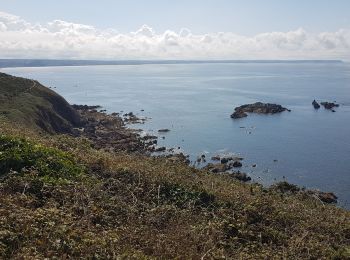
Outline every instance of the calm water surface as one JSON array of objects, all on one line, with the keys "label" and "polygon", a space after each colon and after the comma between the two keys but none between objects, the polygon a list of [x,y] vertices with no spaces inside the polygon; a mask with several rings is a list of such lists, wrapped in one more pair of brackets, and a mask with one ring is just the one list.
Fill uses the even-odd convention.
[{"label": "calm water surface", "polygon": [[[146,124],[135,126],[157,134],[157,129],[164,128],[172,129],[159,142],[160,146],[179,147],[191,156],[193,160],[201,153],[206,153],[208,158],[217,153],[233,152],[244,157],[244,171],[250,174],[254,180],[267,185],[284,179],[302,186],[335,192],[340,198],[340,205],[350,208],[350,65],[333,63],[287,64],[208,64],[144,65],[69,67],[20,68],[2,69],[3,72],[39,80],[43,84],[54,88],[71,103],[80,104],[101,105],[110,112],[133,112],[138,115],[151,118]],[[293,111],[270,116],[262,115],[250,115],[245,119],[231,120],[230,115],[236,106],[257,101],[278,103]],[[313,99],[328,101],[336,101],[341,105],[335,113],[322,109],[315,111],[311,105]],[[258,164],[255,169],[251,164]]]}]

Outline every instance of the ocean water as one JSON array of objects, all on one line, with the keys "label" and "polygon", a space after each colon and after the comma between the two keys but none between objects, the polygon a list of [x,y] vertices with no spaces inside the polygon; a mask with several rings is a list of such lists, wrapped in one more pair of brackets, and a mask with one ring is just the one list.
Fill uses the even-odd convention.
[{"label": "ocean water", "polygon": [[[139,116],[149,118],[144,125],[132,125],[157,135],[160,128],[170,128],[170,132],[163,135],[165,139],[159,138],[159,146],[179,147],[195,161],[198,155],[205,153],[208,158],[219,153],[233,153],[244,157],[242,170],[250,175],[254,181],[268,185],[277,181],[285,180],[309,188],[335,192],[340,198],[339,205],[350,208],[350,65],[345,63],[251,63],[233,64],[165,64],[70,67],[13,68],[0,70],[6,73],[39,80],[43,84],[53,88],[71,103],[78,104],[101,105],[110,112],[133,112]],[[281,104],[293,111],[274,115],[250,115],[246,118],[234,120],[229,117],[236,106],[257,101]],[[340,105],[335,114],[324,109],[314,110],[311,104],[314,98],[319,101],[337,101]]]}]

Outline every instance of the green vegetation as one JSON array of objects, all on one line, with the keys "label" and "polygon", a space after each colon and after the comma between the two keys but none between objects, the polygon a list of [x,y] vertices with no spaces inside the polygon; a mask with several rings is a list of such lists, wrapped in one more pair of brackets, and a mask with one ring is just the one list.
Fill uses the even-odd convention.
[{"label": "green vegetation", "polygon": [[[96,258],[138,258],[216,258],[227,257],[249,259],[270,258],[345,259],[349,257],[350,225],[350,212],[324,204],[313,198],[296,194],[284,194],[274,190],[265,189],[257,184],[243,184],[229,177],[210,174],[189,167],[184,164],[175,164],[167,160],[127,154],[113,154],[95,150],[85,141],[66,136],[41,137],[29,132],[24,134],[32,137],[30,141],[15,137],[18,131],[3,127],[2,131],[8,134],[1,137],[1,143],[6,155],[1,157],[1,169],[7,169],[0,182],[0,256],[4,258],[42,258],[49,257]],[[15,160],[25,167],[21,170],[18,165],[16,173],[8,171]],[[46,176],[63,179],[68,181],[46,181]],[[45,161],[55,166],[51,169],[41,165]],[[75,154],[74,161],[69,154]]]},{"label": "green vegetation", "polygon": [[201,259],[223,258],[240,259],[350,259],[350,212],[324,203],[303,193],[283,191],[296,191],[297,187],[283,183],[269,190],[257,184],[244,184],[226,175],[211,174],[165,158],[154,158],[137,154],[118,152],[112,153],[94,149],[89,140],[63,135],[51,135],[28,128],[16,126],[12,123],[2,122],[0,129],[0,259],[42,259],[47,258],[100,259],[113,258],[152,259],[156,258]]},{"label": "green vegetation", "polygon": [[43,130],[50,133],[69,133],[75,125],[79,125],[79,117],[76,113],[63,98],[51,90],[43,86],[36,81],[12,76],[0,72],[0,122],[5,121],[14,123],[20,126],[32,128],[34,127],[39,130]]},{"label": "green vegetation", "polygon": [[71,157],[66,153],[56,149],[48,148],[38,144],[34,144],[24,139],[13,138],[1,135],[0,138],[0,176],[14,171],[20,173],[33,169],[38,172],[38,176],[45,181],[67,181],[78,176],[83,172],[82,167],[78,166]]}]

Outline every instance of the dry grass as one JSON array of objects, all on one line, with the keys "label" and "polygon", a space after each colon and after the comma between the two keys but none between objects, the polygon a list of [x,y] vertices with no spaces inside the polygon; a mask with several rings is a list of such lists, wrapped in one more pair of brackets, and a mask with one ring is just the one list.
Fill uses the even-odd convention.
[{"label": "dry grass", "polygon": [[34,145],[40,142],[42,149],[50,148],[79,165],[84,165],[84,173],[80,176],[65,174],[66,182],[44,181],[40,167],[33,167],[15,172],[3,172],[0,184],[0,257],[5,258],[121,258],[147,259],[152,258],[208,259],[215,258],[257,259],[345,259],[350,257],[350,213],[345,210],[323,204],[319,201],[309,197],[300,195],[288,195],[264,188],[256,184],[245,184],[238,182],[227,176],[215,175],[164,159],[159,159],[136,155],[119,153],[112,154],[92,149],[88,141],[67,136],[47,136],[21,129],[15,129],[3,123],[0,129],[1,133],[12,138],[25,136]]}]

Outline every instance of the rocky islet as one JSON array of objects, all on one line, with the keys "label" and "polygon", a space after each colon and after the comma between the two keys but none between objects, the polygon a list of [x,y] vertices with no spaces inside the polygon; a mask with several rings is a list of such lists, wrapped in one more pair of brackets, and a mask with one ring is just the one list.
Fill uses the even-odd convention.
[{"label": "rocky islet", "polygon": [[280,105],[276,104],[269,103],[255,102],[257,103],[243,105],[235,108],[234,112],[231,114],[231,118],[236,119],[247,117],[249,115],[246,113],[266,114],[273,114],[280,113],[285,111],[289,111],[290,113],[290,110]]}]

